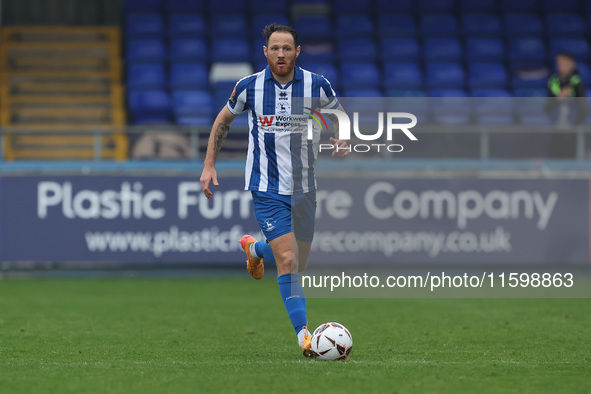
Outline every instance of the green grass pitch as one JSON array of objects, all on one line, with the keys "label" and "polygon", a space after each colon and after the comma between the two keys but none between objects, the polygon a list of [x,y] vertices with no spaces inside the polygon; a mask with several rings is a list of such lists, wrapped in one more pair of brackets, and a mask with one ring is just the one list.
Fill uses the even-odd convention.
[{"label": "green grass pitch", "polygon": [[244,278],[220,279],[198,279],[0,280],[0,393],[119,393],[272,392],[452,393],[591,393],[591,299],[308,299],[309,324],[314,327],[325,321],[339,321],[349,328],[355,340],[349,362],[325,362],[303,359],[273,278],[256,281]]}]

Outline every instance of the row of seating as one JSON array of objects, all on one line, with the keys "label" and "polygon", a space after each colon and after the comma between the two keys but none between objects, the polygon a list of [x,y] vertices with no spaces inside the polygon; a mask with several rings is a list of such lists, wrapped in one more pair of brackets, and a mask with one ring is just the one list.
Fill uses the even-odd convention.
[{"label": "row of seating", "polygon": [[387,12],[409,12],[428,13],[451,12],[484,12],[488,13],[503,12],[530,12],[534,10],[540,10],[546,12],[591,12],[591,2],[587,0],[447,0],[368,0],[364,1],[354,0],[229,0],[219,1],[197,0],[127,0],[124,5],[124,11],[129,12],[145,11],[166,12],[224,12],[230,10],[241,13],[252,12],[263,10],[284,12],[290,8],[315,6],[322,10],[321,6],[331,6],[331,11],[337,14],[344,13],[372,12],[376,13]]},{"label": "row of seating", "polygon": [[[422,123],[457,124],[477,123],[482,124],[547,124],[550,120],[544,110],[545,98],[540,97],[526,100],[515,100],[506,90],[493,89],[489,90],[474,90],[473,94],[481,99],[469,100],[463,90],[433,90],[427,93],[432,99],[426,101],[417,96],[413,99],[405,98],[395,107],[399,110],[409,111],[416,115]],[[170,94],[163,90],[149,90],[129,93],[129,104],[133,111],[135,124],[152,123],[166,123],[173,122],[183,125],[208,126],[212,125],[214,113],[221,107],[219,101],[206,90],[174,91]],[[234,126],[246,126],[247,116],[242,116],[236,119]],[[377,102],[373,102],[371,116],[375,116]],[[222,100],[227,100],[226,95]]]},{"label": "row of seating", "polygon": [[[319,40],[338,38],[395,37],[420,35],[425,37],[440,36],[477,36],[536,37],[546,35],[553,38],[564,37],[578,37],[588,32],[591,25],[591,14],[584,16],[572,13],[555,13],[542,16],[532,13],[506,14],[501,17],[491,14],[463,14],[459,18],[452,14],[422,14],[416,18],[409,14],[380,14],[375,19],[368,15],[347,15],[337,16],[334,21],[329,16],[321,15],[303,16],[295,20],[294,26],[303,39],[312,38]],[[282,13],[260,13],[247,18],[244,14],[226,13],[209,17],[201,14],[170,14],[166,17],[157,13],[130,13],[126,15],[125,34],[126,38],[177,38],[190,37],[194,38],[211,37],[215,38],[260,37],[262,28],[271,22],[290,25],[290,20]]]}]

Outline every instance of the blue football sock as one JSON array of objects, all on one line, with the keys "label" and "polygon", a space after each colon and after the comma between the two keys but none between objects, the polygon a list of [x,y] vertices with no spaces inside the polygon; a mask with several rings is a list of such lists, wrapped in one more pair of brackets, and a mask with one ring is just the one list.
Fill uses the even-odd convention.
[{"label": "blue football sock", "polygon": [[269,262],[274,263],[276,262],[273,252],[269,244],[265,241],[259,241],[255,243],[255,251],[257,255],[258,256],[263,258],[265,262]]},{"label": "blue football sock", "polygon": [[285,274],[277,277],[277,281],[279,285],[279,290],[289,317],[295,330],[296,334],[307,324],[307,316],[305,295],[299,282],[299,278],[298,274]]}]

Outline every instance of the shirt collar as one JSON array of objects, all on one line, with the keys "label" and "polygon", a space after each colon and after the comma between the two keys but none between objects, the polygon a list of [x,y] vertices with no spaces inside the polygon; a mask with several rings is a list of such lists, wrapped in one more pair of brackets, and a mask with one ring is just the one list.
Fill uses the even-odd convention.
[{"label": "shirt collar", "polygon": [[[293,81],[300,80],[304,79],[303,78],[303,72],[301,68],[299,66],[295,65],[294,70],[294,77]],[[269,66],[268,64],[265,69],[265,80],[272,79],[274,79]]]}]

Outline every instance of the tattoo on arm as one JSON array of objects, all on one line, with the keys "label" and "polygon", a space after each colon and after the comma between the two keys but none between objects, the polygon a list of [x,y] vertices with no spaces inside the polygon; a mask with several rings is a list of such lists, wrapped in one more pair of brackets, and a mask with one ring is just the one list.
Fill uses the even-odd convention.
[{"label": "tattoo on arm", "polygon": [[215,132],[214,139],[214,146],[213,144],[214,152],[214,157],[217,157],[219,152],[220,151],[223,144],[224,143],[229,130],[229,125],[223,123],[219,123]]}]

